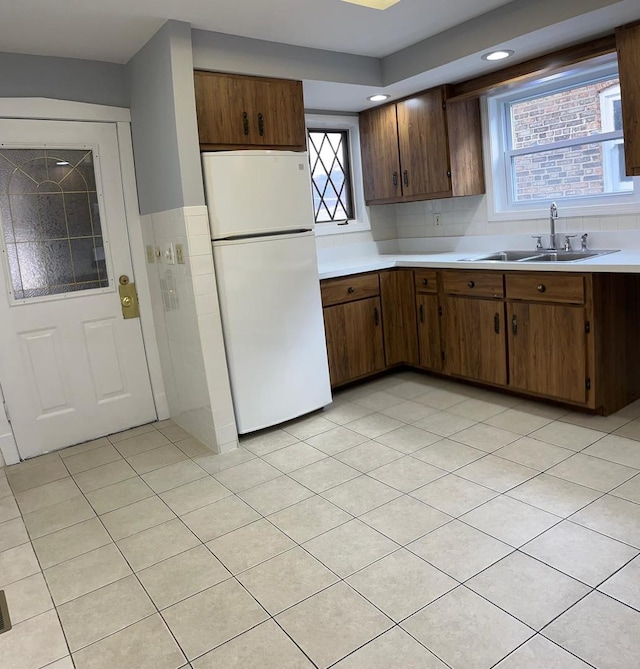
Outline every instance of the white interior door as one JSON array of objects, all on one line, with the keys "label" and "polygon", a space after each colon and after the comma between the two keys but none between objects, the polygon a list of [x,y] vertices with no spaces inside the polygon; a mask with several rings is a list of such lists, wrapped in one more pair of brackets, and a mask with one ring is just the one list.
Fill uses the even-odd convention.
[{"label": "white interior door", "polygon": [[0,274],[0,376],[18,449],[23,459],[150,421],[156,417],[139,318],[123,319],[118,288],[121,275],[134,281],[124,207],[116,124],[60,121],[0,120],[0,245],[2,270]]}]

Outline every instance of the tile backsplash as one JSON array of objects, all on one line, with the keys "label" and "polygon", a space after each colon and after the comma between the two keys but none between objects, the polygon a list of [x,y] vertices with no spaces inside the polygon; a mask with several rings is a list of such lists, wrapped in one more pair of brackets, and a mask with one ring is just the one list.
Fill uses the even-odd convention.
[{"label": "tile backsplash", "polygon": [[[549,232],[549,218],[545,216],[538,219],[507,221],[488,221],[487,197],[483,195],[417,202],[394,205],[396,225],[399,239],[408,238],[470,236],[479,235],[503,235],[529,233],[534,234],[543,234]],[[558,232],[592,232],[640,229],[640,211],[635,214],[604,216],[563,217],[561,210],[555,226]],[[435,213],[440,213],[441,225],[435,226]]]},{"label": "tile backsplash", "polygon": [[[488,221],[487,197],[483,195],[397,204],[372,206],[368,208],[371,225],[371,231],[321,236],[316,239],[317,247],[325,252],[335,248],[371,242],[381,242],[416,238],[449,237],[524,234],[546,234],[550,228],[548,216],[539,219],[504,221]],[[563,217],[561,212],[556,224],[557,232],[603,232],[640,230],[640,210],[635,214],[603,216]],[[435,213],[440,214],[440,225],[435,224]]]}]

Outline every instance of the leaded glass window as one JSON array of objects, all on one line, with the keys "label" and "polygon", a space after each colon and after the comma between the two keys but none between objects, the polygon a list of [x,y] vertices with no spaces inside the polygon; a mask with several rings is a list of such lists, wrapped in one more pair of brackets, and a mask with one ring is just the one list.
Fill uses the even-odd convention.
[{"label": "leaded glass window", "polygon": [[108,287],[109,281],[106,265],[94,166],[93,151],[85,149],[8,149],[0,147],[0,224],[3,234],[13,296],[16,300]]},{"label": "leaded glass window", "polygon": [[346,221],[354,218],[350,172],[348,145],[348,130],[309,130],[309,155],[311,171],[315,219],[316,223]]}]

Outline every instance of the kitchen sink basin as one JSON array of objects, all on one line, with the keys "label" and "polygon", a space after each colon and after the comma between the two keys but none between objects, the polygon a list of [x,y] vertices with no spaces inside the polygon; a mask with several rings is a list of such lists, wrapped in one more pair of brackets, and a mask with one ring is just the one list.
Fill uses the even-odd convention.
[{"label": "kitchen sink basin", "polygon": [[597,250],[575,251],[547,251],[540,250],[536,251],[502,251],[475,257],[461,259],[465,262],[578,262],[583,260],[617,252],[617,250]]}]

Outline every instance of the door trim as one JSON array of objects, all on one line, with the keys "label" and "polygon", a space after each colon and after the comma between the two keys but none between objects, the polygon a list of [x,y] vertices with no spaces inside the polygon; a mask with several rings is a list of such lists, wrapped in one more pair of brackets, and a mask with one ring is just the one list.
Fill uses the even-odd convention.
[{"label": "door trim", "polygon": [[[14,118],[34,120],[61,120],[83,122],[87,121],[112,123],[116,125],[126,220],[131,255],[141,312],[140,318],[143,342],[146,354],[153,398],[159,420],[169,418],[169,410],[160,362],[160,357],[153,314],[137,194],[130,123],[130,109],[45,98],[0,98],[0,118]],[[13,433],[0,434],[0,451],[7,465],[19,463],[20,459]],[[4,412],[0,417],[0,433],[4,433]]]}]

